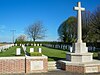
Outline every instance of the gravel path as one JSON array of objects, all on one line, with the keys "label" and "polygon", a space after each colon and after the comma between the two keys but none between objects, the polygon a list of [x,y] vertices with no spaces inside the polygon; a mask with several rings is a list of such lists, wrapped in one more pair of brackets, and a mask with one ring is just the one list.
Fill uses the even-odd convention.
[{"label": "gravel path", "polygon": [[100,75],[100,73],[91,73],[87,74],[77,73],[73,73],[60,70],[56,70],[58,71],[50,71],[46,73],[37,73],[25,74],[0,74],[1,75]]}]

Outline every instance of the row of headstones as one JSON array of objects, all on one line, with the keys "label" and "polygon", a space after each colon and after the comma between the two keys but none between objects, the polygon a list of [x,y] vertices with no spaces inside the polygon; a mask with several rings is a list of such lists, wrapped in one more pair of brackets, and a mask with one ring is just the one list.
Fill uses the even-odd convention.
[{"label": "row of headstones", "polygon": [[[36,52],[34,50],[34,48],[30,48],[30,53],[32,52]],[[38,52],[41,53],[42,53],[42,48],[38,48]]]},{"label": "row of headstones", "polygon": [[15,45],[13,44],[7,44],[9,45],[0,46],[0,52],[6,51],[8,49],[13,46]]},{"label": "row of headstones", "polygon": [[[16,51],[16,55],[21,55],[21,48],[17,48]],[[24,51],[26,56],[26,48],[23,44],[22,47]],[[39,53],[42,53],[42,49],[40,47],[38,50]],[[30,48],[30,52],[34,52],[34,48]]]},{"label": "row of headstones", "polygon": [[66,45],[60,44],[62,45],[56,44],[57,45],[49,44],[43,44],[43,46],[54,48],[63,49],[63,50],[67,49],[70,50],[71,45]]},{"label": "row of headstones", "polygon": [[42,46],[42,44],[38,43],[40,44],[36,43],[38,44],[30,44],[26,43],[28,44],[15,44],[15,46],[23,46],[21,45],[28,46]]},{"label": "row of headstones", "polygon": [[[70,45],[66,45],[62,44],[60,45],[56,44],[58,45],[48,44],[43,44],[43,46],[54,48],[63,49],[63,50],[68,49],[71,53],[72,51],[72,46]],[[94,47],[90,46],[86,48],[88,48],[88,51],[95,51],[97,49]]]}]

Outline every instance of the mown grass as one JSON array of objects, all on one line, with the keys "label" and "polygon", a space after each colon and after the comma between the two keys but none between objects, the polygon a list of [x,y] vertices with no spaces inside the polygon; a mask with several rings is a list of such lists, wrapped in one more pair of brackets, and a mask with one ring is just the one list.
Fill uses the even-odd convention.
[{"label": "mown grass", "polygon": [[16,46],[12,47],[8,49],[4,52],[0,52],[0,57],[5,57],[12,56],[16,56],[16,48],[21,48],[21,55],[19,56],[24,56],[24,52],[20,46]]},{"label": "mown grass", "polygon": [[[26,46],[27,48],[27,52],[30,52],[30,48],[34,48],[34,51],[37,52],[38,52],[38,48],[42,48],[42,52],[44,56],[45,55],[48,56],[48,60],[51,61],[64,60],[66,59],[66,53],[67,51],[59,49],[55,49],[41,46]],[[5,55],[5,57],[10,56],[16,56],[16,48],[21,48],[21,52],[22,50],[21,54],[22,52],[21,56],[24,56],[24,52],[20,46],[15,46],[11,48],[10,48],[4,52],[0,52],[0,57],[4,57]],[[96,60],[98,57],[98,52],[91,52],[93,53],[93,56]]]},{"label": "mown grass", "polygon": [[49,48],[41,46],[34,46],[36,47],[31,46],[27,46],[27,52],[31,51],[28,49],[33,48],[34,48],[34,51],[37,52],[38,52],[38,48],[42,48],[42,53],[47,56],[48,56],[48,60],[51,61],[61,60],[59,59],[64,60],[66,59],[66,51],[58,49]]}]

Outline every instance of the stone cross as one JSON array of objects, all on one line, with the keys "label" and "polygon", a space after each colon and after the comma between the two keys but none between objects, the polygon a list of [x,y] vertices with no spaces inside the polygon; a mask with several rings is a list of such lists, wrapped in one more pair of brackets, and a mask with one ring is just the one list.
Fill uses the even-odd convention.
[{"label": "stone cross", "polygon": [[85,11],[85,8],[81,8],[81,2],[78,2],[78,7],[73,7],[75,8],[73,9],[78,11],[78,20],[77,33],[77,43],[82,43],[82,32],[81,19],[81,11]]}]

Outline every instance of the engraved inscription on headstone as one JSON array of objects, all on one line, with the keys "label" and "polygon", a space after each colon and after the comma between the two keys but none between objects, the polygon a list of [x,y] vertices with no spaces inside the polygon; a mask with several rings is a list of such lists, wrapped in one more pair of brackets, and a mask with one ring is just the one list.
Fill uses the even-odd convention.
[{"label": "engraved inscription on headstone", "polygon": [[43,70],[43,61],[31,61],[31,70]]}]

